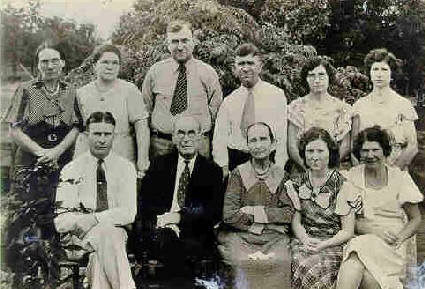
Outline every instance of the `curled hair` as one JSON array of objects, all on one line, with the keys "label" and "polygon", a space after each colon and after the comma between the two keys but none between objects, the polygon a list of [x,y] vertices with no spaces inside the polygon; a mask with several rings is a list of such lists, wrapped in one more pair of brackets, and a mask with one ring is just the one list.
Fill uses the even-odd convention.
[{"label": "curled hair", "polygon": [[247,137],[247,143],[248,141],[248,133],[250,129],[251,128],[255,126],[261,125],[266,127],[268,129],[270,140],[273,142],[275,139],[274,135],[271,128],[267,123],[263,122],[255,122],[251,124],[247,127],[246,133]]},{"label": "curled hair", "polygon": [[184,28],[186,27],[187,29],[191,31],[192,29],[192,24],[189,22],[182,20],[178,19],[173,21],[172,21],[167,25],[166,32],[169,33],[175,33],[180,31]]},{"label": "curled hair", "polygon": [[301,137],[298,145],[299,153],[306,167],[307,167],[305,153],[307,145],[311,142],[319,139],[323,140],[326,144],[329,151],[329,157],[328,168],[337,168],[339,165],[339,148],[337,143],[335,142],[327,131],[321,128],[317,127],[312,127],[304,133]]},{"label": "curled hair", "polygon": [[354,146],[354,150],[353,152],[356,157],[360,160],[360,152],[363,146],[366,141],[375,142],[379,143],[383,151],[384,156],[388,157],[391,153],[392,148],[391,147],[391,138],[387,131],[383,129],[379,126],[375,126],[364,129],[360,132]]},{"label": "curled hair", "polygon": [[308,60],[306,64],[302,67],[300,74],[301,80],[303,85],[307,88],[309,87],[307,80],[308,73],[318,66],[322,66],[324,67],[329,78],[329,84],[333,84],[335,80],[336,69],[335,69],[331,63],[329,58],[325,56],[316,56],[311,59]]},{"label": "curled hair", "polygon": [[105,44],[107,45],[103,45],[96,48],[93,53],[93,58],[94,62],[96,62],[101,58],[104,53],[109,52],[116,54],[118,57],[121,64],[121,53],[119,49],[115,46],[110,44]]},{"label": "curled hair", "polygon": [[111,124],[114,126],[116,125],[116,121],[111,112],[103,112],[97,111],[99,112],[94,112],[90,114],[89,118],[87,119],[86,126],[88,131],[89,129],[89,125],[92,123],[104,123]]},{"label": "curled hair", "polygon": [[388,64],[392,71],[396,69],[397,67],[397,59],[394,54],[390,52],[385,48],[377,48],[379,49],[374,49],[370,51],[369,52],[365,57],[364,60],[364,65],[369,73],[372,66],[374,64],[372,63],[384,61]]}]

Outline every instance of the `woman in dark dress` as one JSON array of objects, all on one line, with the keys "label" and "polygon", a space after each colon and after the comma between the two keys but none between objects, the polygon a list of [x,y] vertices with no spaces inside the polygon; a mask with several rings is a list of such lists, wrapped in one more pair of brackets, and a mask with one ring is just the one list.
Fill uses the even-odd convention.
[{"label": "woman in dark dress", "polygon": [[10,136],[17,147],[14,158],[11,193],[16,201],[9,209],[14,210],[8,223],[7,241],[8,263],[16,274],[15,280],[18,287],[23,285],[23,278],[27,283],[35,280],[24,275],[33,276],[35,271],[42,269],[49,281],[44,287],[53,286],[58,274],[52,271],[54,259],[51,244],[55,237],[53,222],[53,213],[56,187],[58,182],[60,169],[71,160],[75,141],[82,122],[76,101],[76,94],[74,89],[60,79],[65,62],[60,52],[45,42],[36,50],[36,61],[39,74],[38,78],[22,84],[16,91],[4,118],[10,128]]}]

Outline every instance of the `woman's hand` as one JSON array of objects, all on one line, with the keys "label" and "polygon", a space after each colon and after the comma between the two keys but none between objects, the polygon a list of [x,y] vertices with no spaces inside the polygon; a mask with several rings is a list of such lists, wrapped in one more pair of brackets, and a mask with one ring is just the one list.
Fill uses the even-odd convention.
[{"label": "woman's hand", "polygon": [[41,150],[36,152],[36,156],[38,157],[37,162],[41,164],[52,164],[56,163],[59,158],[61,154],[60,151],[55,148],[51,148],[53,149],[43,149]]},{"label": "woman's hand", "polygon": [[318,252],[320,250],[320,246],[319,245],[323,242],[319,239],[307,237],[306,237],[301,240],[301,241],[306,248],[307,249],[314,252]]}]

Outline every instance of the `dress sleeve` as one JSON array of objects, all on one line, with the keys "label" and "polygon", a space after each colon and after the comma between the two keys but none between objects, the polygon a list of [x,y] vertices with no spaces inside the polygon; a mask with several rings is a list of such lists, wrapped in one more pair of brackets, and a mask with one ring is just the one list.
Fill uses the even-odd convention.
[{"label": "dress sleeve", "polygon": [[301,210],[301,206],[299,197],[297,192],[294,186],[293,181],[289,180],[287,181],[286,181],[283,187],[290,200],[292,201],[293,207],[294,209],[298,211]]},{"label": "dress sleeve", "polygon": [[234,169],[229,177],[229,181],[224,198],[223,219],[225,223],[237,229],[242,230],[248,230],[250,226],[253,222],[253,216],[244,213],[240,210],[243,206],[242,201],[242,195],[244,188],[241,177],[239,173],[238,169]]},{"label": "dress sleeve", "polygon": [[276,193],[279,194],[279,198],[278,203],[276,207],[265,207],[264,210],[267,217],[267,223],[290,223],[295,212],[294,205],[292,200],[289,196],[286,191],[285,184],[285,178],[279,186]]},{"label": "dress sleeve", "polygon": [[345,103],[341,103],[343,104],[339,107],[337,112],[334,112],[338,115],[335,121],[335,128],[336,140],[339,141],[343,140],[346,134],[350,132],[352,127],[352,119],[354,115],[353,111],[354,111],[352,107]]},{"label": "dress sleeve", "polygon": [[414,121],[418,119],[418,115],[415,109],[410,103],[406,103],[405,107],[403,108],[403,112],[402,112],[405,119],[409,121]]},{"label": "dress sleeve", "polygon": [[345,181],[341,187],[339,192],[337,196],[335,214],[340,215],[348,215],[353,208],[357,213],[362,207],[362,199],[359,187],[354,186],[350,181]]},{"label": "dress sleeve", "polygon": [[129,122],[134,124],[136,122],[140,120],[144,120],[148,118],[149,116],[141,93],[137,87],[135,85],[131,84],[129,89],[127,93],[127,107],[129,119]]},{"label": "dress sleeve", "polygon": [[423,196],[407,171],[399,171],[400,175],[398,180],[400,185],[399,188],[399,193],[398,198],[400,205],[404,204],[405,203],[418,203],[422,201],[423,200]]},{"label": "dress sleeve", "polygon": [[25,94],[24,88],[21,84],[16,90],[11,101],[11,103],[4,116],[3,115],[3,120],[13,126],[22,126],[25,122],[25,117],[24,117],[27,106],[24,94]]},{"label": "dress sleeve", "polygon": [[80,132],[81,132],[84,130],[84,126],[83,117],[81,111],[81,107],[79,103],[78,98],[75,93],[73,108],[72,119],[72,124],[77,127]]},{"label": "dress sleeve", "polygon": [[291,102],[287,107],[287,117],[289,122],[290,122],[297,127],[302,129],[304,126],[304,114],[303,103],[301,99],[296,99]]}]

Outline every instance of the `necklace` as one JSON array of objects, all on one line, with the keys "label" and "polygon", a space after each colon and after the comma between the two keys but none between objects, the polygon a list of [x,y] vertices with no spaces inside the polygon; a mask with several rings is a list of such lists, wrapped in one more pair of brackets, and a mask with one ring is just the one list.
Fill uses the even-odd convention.
[{"label": "necklace", "polygon": [[47,94],[51,97],[55,95],[59,92],[60,85],[58,81],[56,88],[53,90],[48,89],[46,85],[44,83],[44,89],[46,93]]},{"label": "necklace", "polygon": [[262,169],[264,170],[258,169],[253,165],[252,166],[257,176],[260,177],[260,178],[266,176],[269,171],[271,167],[270,163],[267,167],[268,168]]}]

